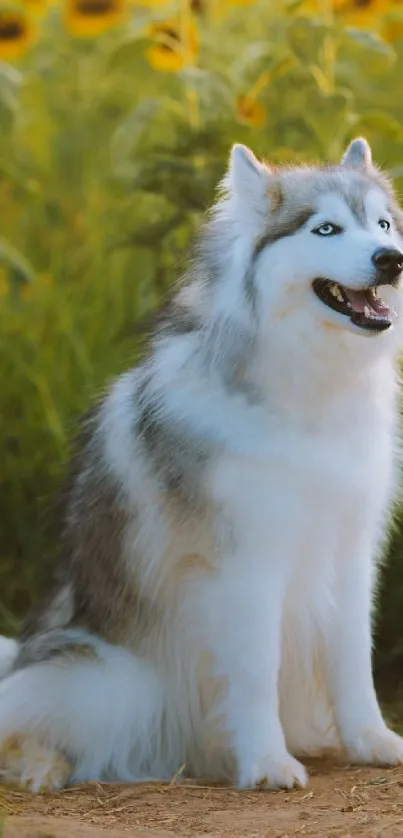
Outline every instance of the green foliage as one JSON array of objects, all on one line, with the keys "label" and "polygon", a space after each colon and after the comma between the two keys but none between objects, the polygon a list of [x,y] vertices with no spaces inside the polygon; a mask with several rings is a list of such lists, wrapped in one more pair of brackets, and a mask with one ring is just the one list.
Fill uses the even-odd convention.
[{"label": "green foliage", "polygon": [[[0,64],[0,208],[2,220],[0,247],[1,338],[0,445],[2,451],[0,482],[0,624],[9,631],[47,583],[54,547],[43,532],[43,518],[63,473],[75,420],[103,386],[142,351],[134,325],[155,307],[174,279],[225,166],[230,144],[241,140],[272,161],[338,160],[351,136],[364,132],[373,146],[375,158],[396,176],[396,184],[402,186],[403,101],[399,91],[403,64],[403,41],[392,46],[373,33],[303,13],[301,3],[281,1],[231,10],[214,26],[196,17],[201,47],[197,60],[176,73],[157,72],[146,61],[144,28],[135,17],[126,31],[109,32],[97,40],[80,41],[67,37],[56,8],[48,19],[41,40],[18,69]],[[393,541],[393,557],[384,594],[380,646],[388,663],[403,660],[403,571],[399,562],[403,539],[398,532]]]}]

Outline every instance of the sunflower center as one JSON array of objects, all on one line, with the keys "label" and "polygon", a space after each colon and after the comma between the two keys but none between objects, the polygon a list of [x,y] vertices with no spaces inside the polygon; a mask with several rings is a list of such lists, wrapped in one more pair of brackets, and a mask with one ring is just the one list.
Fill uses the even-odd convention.
[{"label": "sunflower center", "polygon": [[76,9],[79,14],[87,16],[98,16],[110,13],[115,10],[115,3],[110,0],[79,0],[76,4]]},{"label": "sunflower center", "polygon": [[359,10],[369,9],[373,6],[374,0],[339,0],[336,3],[336,11],[343,13],[348,13],[353,12]]},{"label": "sunflower center", "polygon": [[9,41],[18,40],[24,36],[25,30],[24,26],[22,22],[16,18],[6,17],[0,15],[0,41]]},{"label": "sunflower center", "polygon": [[160,34],[165,36],[168,40],[161,40],[158,47],[166,52],[175,52],[174,47],[174,43],[170,44],[169,41],[173,41],[177,44],[180,44],[181,40],[178,33],[175,29],[171,29],[168,25],[164,29],[160,28]]},{"label": "sunflower center", "polygon": [[157,35],[161,36],[161,40],[160,40],[158,45],[161,50],[171,53],[175,51],[173,46],[176,44],[180,44],[181,40],[178,32],[175,28],[168,26],[162,26],[154,28]]},{"label": "sunflower center", "polygon": [[239,109],[240,113],[246,116],[249,116],[253,114],[255,109],[252,102],[240,101],[238,104]]}]

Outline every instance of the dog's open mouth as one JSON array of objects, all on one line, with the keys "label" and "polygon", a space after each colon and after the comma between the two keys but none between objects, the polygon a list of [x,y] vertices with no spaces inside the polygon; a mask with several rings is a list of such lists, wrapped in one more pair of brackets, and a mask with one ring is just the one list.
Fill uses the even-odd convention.
[{"label": "dog's open mouth", "polygon": [[394,313],[379,296],[377,288],[373,287],[361,290],[352,290],[326,279],[318,278],[313,281],[313,289],[318,298],[326,305],[335,311],[347,316],[356,326],[369,331],[383,331],[391,327],[394,317]]}]

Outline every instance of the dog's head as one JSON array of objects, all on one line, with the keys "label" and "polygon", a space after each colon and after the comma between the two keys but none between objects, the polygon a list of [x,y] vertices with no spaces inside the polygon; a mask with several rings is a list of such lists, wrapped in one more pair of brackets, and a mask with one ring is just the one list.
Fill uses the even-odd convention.
[{"label": "dog's head", "polygon": [[234,146],[224,184],[227,196],[225,213],[230,215],[238,236],[249,243],[248,288],[258,301],[261,318],[268,312],[271,320],[302,317],[313,328],[376,336],[392,330],[401,306],[400,278],[403,268],[403,217],[389,182],[373,165],[369,145],[361,138],[352,142],[338,166],[272,168],[258,161],[249,149],[240,145]]}]

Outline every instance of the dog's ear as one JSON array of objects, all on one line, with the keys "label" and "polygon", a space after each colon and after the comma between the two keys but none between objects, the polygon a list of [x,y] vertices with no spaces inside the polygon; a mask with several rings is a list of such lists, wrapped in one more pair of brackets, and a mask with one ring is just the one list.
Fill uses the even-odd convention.
[{"label": "dog's ear", "polygon": [[229,190],[234,197],[253,207],[253,205],[258,206],[266,198],[268,202],[268,191],[271,173],[269,168],[264,164],[259,162],[251,150],[244,145],[240,144],[235,144],[231,151],[229,166],[226,179]]},{"label": "dog's ear", "polygon": [[342,165],[352,168],[363,170],[368,169],[372,167],[372,155],[370,146],[365,138],[360,137],[353,140],[348,147],[342,159]]}]

